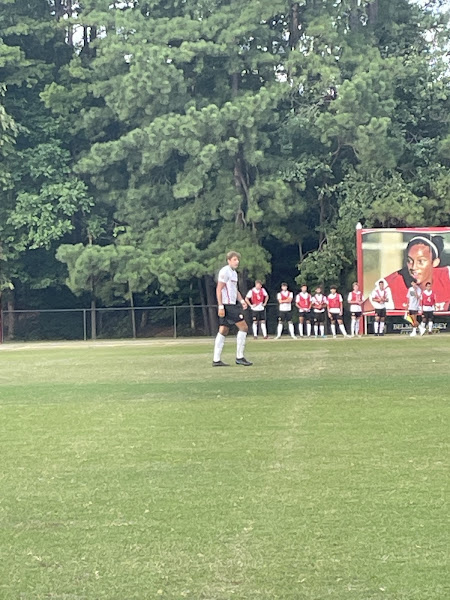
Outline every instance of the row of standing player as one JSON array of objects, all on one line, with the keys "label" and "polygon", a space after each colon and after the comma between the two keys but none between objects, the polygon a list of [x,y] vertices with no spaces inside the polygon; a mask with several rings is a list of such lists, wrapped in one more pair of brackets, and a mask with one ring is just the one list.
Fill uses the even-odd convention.
[{"label": "row of standing player", "polygon": [[[254,288],[244,298],[238,289],[238,276],[236,271],[240,261],[240,254],[231,250],[227,255],[227,264],[219,271],[216,295],[218,306],[219,330],[215,340],[213,363],[215,367],[230,366],[221,360],[222,351],[230,326],[234,325],[238,328],[236,354],[236,364],[244,366],[253,365],[244,356],[244,352],[248,328],[244,313],[249,305],[252,310],[256,332],[259,322],[264,337],[268,337],[265,321],[265,308],[269,298],[261,283],[257,282]],[[311,320],[313,320],[315,336],[325,336],[325,317],[327,311],[331,322],[332,334],[336,336],[336,323],[344,335],[348,336],[343,323],[343,299],[334,286],[330,288],[330,294],[325,298],[319,286],[314,296],[310,295],[305,285],[296,297],[296,305],[299,309],[300,321],[299,335],[304,335],[305,323],[307,336],[311,334]],[[432,324],[433,311],[435,302],[433,293],[428,283],[423,293],[414,281],[407,293],[406,301],[413,327],[413,335],[417,334],[418,323],[417,316],[420,310],[428,314],[427,322]],[[290,333],[295,338],[292,316],[293,293],[288,290],[287,284],[282,284],[281,290],[277,295],[279,310],[279,321],[277,329],[277,339],[281,335],[286,322]],[[370,297],[375,310],[375,320],[374,329],[375,335],[383,335],[389,288],[384,289],[384,282],[380,281]],[[356,281],[347,298],[352,315],[351,336],[358,336],[364,299]]]},{"label": "row of standing player", "polygon": [[[343,322],[343,299],[336,286],[330,286],[330,292],[326,297],[322,292],[322,288],[317,286],[314,296],[310,294],[306,285],[302,285],[300,292],[295,296],[295,304],[299,312],[299,319],[298,332],[300,337],[311,337],[313,326],[315,337],[325,337],[325,321],[327,313],[331,326],[332,336],[336,337],[337,326],[345,337],[349,337]],[[256,339],[258,332],[258,325],[260,325],[263,337],[267,339],[267,333],[265,311],[269,298],[267,291],[263,287],[261,281],[256,281],[254,287],[245,295],[252,312],[253,328],[253,334]],[[282,283],[281,288],[277,295],[278,309],[279,313],[276,339],[280,338],[286,325],[292,338],[296,339],[294,327],[292,320],[292,306],[294,302],[294,293],[288,289],[287,283]],[[352,337],[359,335],[359,318],[362,314],[363,297],[356,282],[348,296],[352,315],[351,332]]]},{"label": "row of standing player", "polygon": [[[295,304],[299,312],[299,320],[298,331],[300,337],[310,337],[313,323],[315,337],[325,337],[325,313],[328,312],[333,337],[336,337],[336,324],[344,336],[348,337],[343,321],[343,299],[336,286],[330,286],[330,295],[324,296],[320,286],[315,289],[315,293],[312,297],[304,284],[295,298]],[[427,283],[423,293],[417,282],[412,281],[411,287],[407,290],[405,305],[408,313],[408,320],[414,326],[410,335],[415,336],[419,330],[422,336],[426,331],[432,332],[436,299],[431,287],[431,283]],[[265,310],[269,297],[267,292],[262,286],[261,281],[256,281],[253,289],[248,292],[246,299],[252,310],[253,326],[253,335],[257,337],[259,322],[263,336],[267,339],[267,331],[265,321]],[[288,288],[287,283],[282,283],[280,291],[277,295],[279,313],[276,339],[280,338],[286,324],[292,338],[296,338],[292,318],[292,306],[294,299],[294,294]],[[370,295],[370,300],[375,310],[374,332],[375,336],[384,335],[386,311],[386,306],[390,300],[390,291],[381,279]],[[351,314],[351,337],[358,336],[364,298],[357,282],[354,282],[347,298]],[[421,323],[417,322],[419,313],[421,313]]]}]

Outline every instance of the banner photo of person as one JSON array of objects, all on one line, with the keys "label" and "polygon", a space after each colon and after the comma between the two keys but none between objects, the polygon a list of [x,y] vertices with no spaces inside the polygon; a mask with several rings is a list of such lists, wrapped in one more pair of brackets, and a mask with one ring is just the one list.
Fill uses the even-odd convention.
[{"label": "banner photo of person", "polygon": [[450,294],[450,227],[422,228],[375,229],[357,229],[358,280],[362,283],[362,288],[365,301],[363,307],[364,314],[372,314],[378,297],[377,290],[382,288],[385,309],[388,315],[401,315],[407,307],[407,293],[414,280],[422,292],[427,290],[433,294],[433,310],[438,313],[449,314]]}]

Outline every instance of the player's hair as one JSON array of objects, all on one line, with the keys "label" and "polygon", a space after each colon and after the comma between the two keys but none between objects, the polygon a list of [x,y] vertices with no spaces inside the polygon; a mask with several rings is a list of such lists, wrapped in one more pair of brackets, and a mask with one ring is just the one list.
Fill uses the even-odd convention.
[{"label": "player's hair", "polygon": [[240,253],[234,251],[229,251],[226,256],[227,261],[233,259],[231,258],[237,257],[240,261],[241,257]]},{"label": "player's hair", "polygon": [[352,287],[356,285],[359,285],[359,283],[355,281],[355,282],[352,283]]},{"label": "player's hair", "polygon": [[288,287],[288,284],[286,282],[282,282],[281,285],[281,287],[284,286]]},{"label": "player's hair", "polygon": [[408,243],[406,250],[406,254],[409,249],[415,245],[427,245],[430,249],[432,253],[432,258],[433,260],[440,257],[443,251],[444,247],[444,240],[442,236],[432,236],[428,234],[424,234],[413,237]]},{"label": "player's hair", "polygon": [[337,285],[333,284],[331,286],[330,284],[330,289],[335,289],[335,290],[339,289],[337,287]]},{"label": "player's hair", "polygon": [[255,280],[255,285],[259,283],[260,284],[262,285],[262,281],[260,280]]},{"label": "player's hair", "polygon": [[306,283],[302,283],[300,287],[303,288],[304,287],[308,287]]}]

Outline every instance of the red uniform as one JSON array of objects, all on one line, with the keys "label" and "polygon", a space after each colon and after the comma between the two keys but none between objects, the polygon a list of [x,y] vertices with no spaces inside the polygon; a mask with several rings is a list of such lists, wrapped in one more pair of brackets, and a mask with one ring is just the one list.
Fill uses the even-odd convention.
[{"label": "red uniform", "polygon": [[342,302],[343,302],[342,296],[339,294],[330,294],[327,298],[328,307],[330,312],[340,312]]},{"label": "red uniform", "polygon": [[311,295],[308,293],[303,294],[302,292],[296,295],[296,304],[299,309],[300,312],[307,312],[310,310],[311,304]]}]

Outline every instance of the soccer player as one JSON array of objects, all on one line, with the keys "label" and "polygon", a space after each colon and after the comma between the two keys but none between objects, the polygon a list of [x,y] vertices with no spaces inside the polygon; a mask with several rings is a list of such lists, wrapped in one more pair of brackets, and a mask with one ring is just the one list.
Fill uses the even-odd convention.
[{"label": "soccer player", "polygon": [[301,291],[297,295],[295,299],[295,303],[299,311],[299,333],[300,337],[304,337],[304,326],[306,321],[306,333],[307,337],[311,337],[311,296],[308,291],[306,284],[301,285]]},{"label": "soccer player", "polygon": [[359,289],[359,285],[356,281],[352,285],[352,291],[348,295],[347,301],[350,306],[351,316],[351,337],[359,336],[360,324],[360,320],[362,316],[362,306],[364,299],[362,293]]},{"label": "soccer player", "polygon": [[325,312],[327,305],[327,301],[326,297],[322,294],[322,290],[320,286],[318,286],[315,291],[315,295],[311,299],[312,307],[313,311],[314,327],[314,334],[317,339],[320,329],[320,334],[322,338],[325,338]]},{"label": "soccer player", "polygon": [[342,295],[337,292],[337,286],[333,285],[334,286],[330,286],[330,293],[327,297],[328,312],[328,316],[330,320],[331,329],[333,338],[336,338],[336,325],[337,323],[341,332],[344,337],[348,337],[345,327],[343,323],[343,300]]},{"label": "soccer player", "polygon": [[377,336],[383,336],[385,328],[386,309],[386,305],[389,301],[389,295],[387,289],[385,289],[385,284],[384,280],[380,280],[371,294],[370,297],[371,302],[375,310],[374,335]]},{"label": "soccer player", "polygon": [[261,280],[256,280],[253,288],[247,293],[246,298],[248,304],[251,308],[252,314],[252,326],[254,339],[257,339],[258,333],[258,324],[260,324],[261,331],[264,339],[268,339],[266,323],[266,306],[269,299],[269,295],[262,285]]},{"label": "soccer player", "polygon": [[422,336],[425,333],[428,326],[428,333],[431,334],[433,329],[434,313],[436,302],[436,298],[431,286],[431,282],[427,282],[424,290],[422,294],[422,322],[420,328],[420,332]]},{"label": "soccer player", "polygon": [[292,320],[292,312],[293,292],[289,291],[287,283],[283,282],[281,285],[281,289],[277,296],[278,305],[279,311],[277,331],[277,335],[275,339],[280,339],[285,325],[287,322],[290,335],[293,339],[297,339],[294,332],[294,326]]},{"label": "soccer player", "polygon": [[243,312],[247,308],[247,304],[238,289],[238,275],[236,271],[239,265],[240,259],[240,254],[234,251],[229,251],[226,257],[228,264],[221,269],[218,276],[218,281],[216,289],[216,296],[218,304],[219,330],[215,340],[213,363],[214,367],[230,366],[221,360],[221,356],[226,336],[229,332],[229,327],[235,324],[238,328],[237,341],[236,364],[246,366],[250,366],[253,364],[244,357],[244,351],[248,328]]},{"label": "soccer player", "polygon": [[414,279],[411,283],[411,286],[408,290],[406,295],[408,306],[408,313],[411,319],[413,329],[409,336],[417,336],[417,329],[419,325],[417,317],[421,306],[422,298],[422,292],[417,282]]}]

